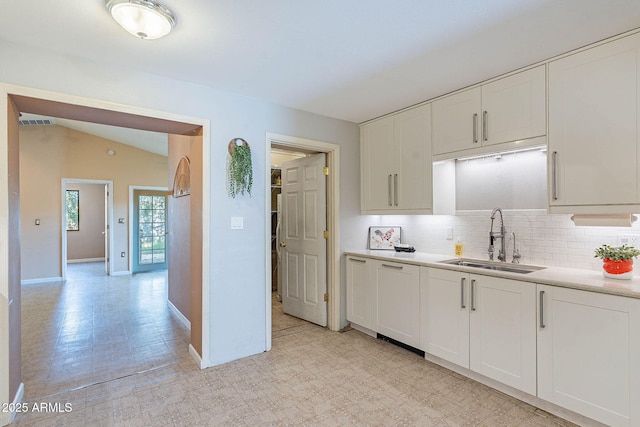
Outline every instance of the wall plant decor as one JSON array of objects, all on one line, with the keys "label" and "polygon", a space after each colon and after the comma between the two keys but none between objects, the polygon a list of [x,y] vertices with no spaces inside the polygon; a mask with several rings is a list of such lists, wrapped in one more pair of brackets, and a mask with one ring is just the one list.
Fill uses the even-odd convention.
[{"label": "wall plant decor", "polygon": [[253,182],[251,152],[249,144],[243,138],[233,138],[228,145],[229,158],[228,165],[228,193],[233,199],[238,195],[242,195],[246,193],[250,196]]}]

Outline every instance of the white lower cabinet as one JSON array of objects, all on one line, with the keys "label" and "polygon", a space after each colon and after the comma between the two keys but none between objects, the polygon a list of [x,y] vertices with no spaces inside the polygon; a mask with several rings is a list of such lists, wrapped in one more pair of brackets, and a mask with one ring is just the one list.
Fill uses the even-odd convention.
[{"label": "white lower cabinet", "polygon": [[469,369],[469,311],[468,306],[469,274],[453,271],[422,267],[421,272],[420,299],[420,349],[435,356]]},{"label": "white lower cabinet", "polygon": [[379,260],[349,255],[346,260],[347,280],[347,318],[350,322],[422,350],[427,353],[564,408],[611,426],[640,427],[640,299],[617,296],[455,271]]},{"label": "white lower cabinet", "polygon": [[346,260],[347,286],[347,311],[346,309],[347,320],[368,329],[373,329],[373,305],[375,293],[372,278],[370,273],[374,261],[370,259],[348,256]]},{"label": "white lower cabinet", "polygon": [[426,352],[533,395],[536,395],[536,284],[487,276],[423,267],[421,272],[420,307],[421,316],[420,327],[421,333],[420,348]]},{"label": "white lower cabinet", "polygon": [[419,301],[420,285],[420,267],[413,265],[375,260],[374,264],[375,304],[374,309],[376,321],[374,329],[379,333],[413,347],[418,347],[420,340],[419,332],[420,324],[420,305]]},{"label": "white lower cabinet", "polygon": [[640,300],[636,299],[543,285],[538,285],[538,397],[611,426],[640,426]]}]

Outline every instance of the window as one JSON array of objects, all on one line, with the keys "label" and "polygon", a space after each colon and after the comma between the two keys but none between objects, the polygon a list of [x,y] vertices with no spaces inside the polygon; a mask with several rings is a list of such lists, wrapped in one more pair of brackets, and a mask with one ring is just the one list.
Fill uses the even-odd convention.
[{"label": "window", "polygon": [[66,231],[79,231],[79,190],[66,190]]}]

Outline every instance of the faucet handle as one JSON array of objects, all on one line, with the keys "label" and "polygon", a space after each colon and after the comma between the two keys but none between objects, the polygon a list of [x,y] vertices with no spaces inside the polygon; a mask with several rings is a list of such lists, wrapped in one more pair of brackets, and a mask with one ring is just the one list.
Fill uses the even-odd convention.
[{"label": "faucet handle", "polygon": [[521,254],[520,254],[518,249],[514,249],[512,263],[518,263],[520,262]]}]

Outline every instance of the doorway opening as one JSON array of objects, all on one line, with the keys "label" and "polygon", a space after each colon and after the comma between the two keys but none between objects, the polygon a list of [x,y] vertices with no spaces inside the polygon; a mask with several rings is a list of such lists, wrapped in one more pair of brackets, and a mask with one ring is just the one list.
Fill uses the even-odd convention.
[{"label": "doorway opening", "polygon": [[[287,329],[287,333],[293,328],[297,328],[305,325],[309,322],[318,323],[316,319],[306,318],[300,315],[297,304],[299,300],[290,297],[283,299],[283,289],[286,297],[287,282],[297,281],[296,274],[286,275],[291,267],[288,257],[283,257],[287,243],[285,236],[286,229],[296,227],[286,227],[283,216],[283,190],[289,186],[282,180],[287,177],[287,170],[297,165],[302,159],[311,154],[298,151],[280,148],[273,144],[270,157],[271,165],[270,173],[271,215],[271,258],[272,312],[271,321],[272,333],[277,336]],[[326,222],[326,207],[320,212]],[[324,248],[324,263],[326,266],[326,248]],[[326,308],[322,308],[322,315],[326,315]]]},{"label": "doorway opening", "polygon": [[[295,157],[311,158],[310,154],[315,153],[326,158],[326,168],[320,172],[324,175],[326,171],[326,196],[320,196],[326,200],[325,216],[326,226],[321,238],[326,241],[326,272],[324,281],[325,293],[322,297],[326,303],[326,323],[329,329],[338,330],[340,326],[339,221],[339,145],[290,136],[267,133],[266,140],[266,159],[267,182],[271,182],[277,188],[278,170],[272,171],[271,156],[273,150],[289,153]],[[287,248],[281,244],[287,244],[286,239],[278,239],[275,235],[285,236],[288,232],[279,228],[273,226],[274,211],[277,211],[277,192],[270,185],[265,194],[266,244],[266,270],[265,275],[267,279],[266,300],[266,349],[271,350],[272,328],[272,301],[278,298],[273,296],[274,278],[277,282],[279,277],[290,280],[299,274],[293,274],[294,270],[300,271],[302,257],[296,254],[290,255]],[[292,200],[303,196],[288,193],[281,185],[289,179],[296,181],[305,181],[301,173],[311,177],[309,170],[315,170],[313,167],[305,172],[294,168],[289,171],[290,175],[283,177],[280,169],[280,191]],[[281,260],[278,264],[276,248],[286,248],[290,262]],[[296,215],[301,212],[285,208],[289,211],[283,214],[283,219],[288,215]],[[319,199],[314,195],[306,201],[316,203]],[[291,207],[296,204],[283,202],[282,205]],[[274,273],[272,261],[278,266]],[[298,230],[301,234],[306,230]],[[280,296],[284,291],[282,286]],[[303,276],[301,281],[307,280]]]},{"label": "doorway opening", "polygon": [[[113,217],[113,181],[101,180],[63,178],[61,183],[62,197],[62,242],[61,275],[63,282],[67,277],[67,270],[68,264],[93,262],[103,262],[105,275],[112,275],[111,265],[113,242],[113,236],[111,232]],[[73,212],[73,197],[69,197],[71,193],[77,196],[77,211]]]},{"label": "doorway opening", "polygon": [[[21,233],[19,225],[20,198],[17,175],[19,160],[19,143],[18,120],[20,112],[78,120],[94,123],[167,133],[178,137],[191,138],[199,152],[194,163],[198,170],[197,185],[198,202],[195,228],[199,231],[199,239],[191,256],[199,261],[196,273],[186,285],[191,288],[189,293],[198,297],[193,300],[198,305],[191,323],[198,323],[196,331],[192,328],[188,352],[202,368],[209,365],[209,325],[201,320],[208,319],[208,304],[209,280],[208,263],[202,261],[209,259],[209,192],[210,172],[202,165],[210,163],[210,148],[202,142],[210,139],[209,120],[194,119],[191,123],[182,122],[184,117],[170,114],[46,92],[34,89],[11,87],[4,89],[6,112],[7,149],[10,154],[9,164],[10,192],[5,194],[5,206],[9,206],[11,211],[10,226],[2,234],[2,240],[12,243],[6,247],[9,262],[0,273],[8,278],[6,290],[10,299],[8,320],[6,326],[8,333],[6,341],[7,345],[0,349],[0,359],[10,361],[12,367],[11,371],[0,370],[3,385],[13,400],[22,401],[24,390],[20,375],[21,355],[21,298],[20,249]],[[63,222],[55,220],[61,227]],[[64,234],[61,229],[57,234]],[[60,194],[57,190],[55,198]]]}]

